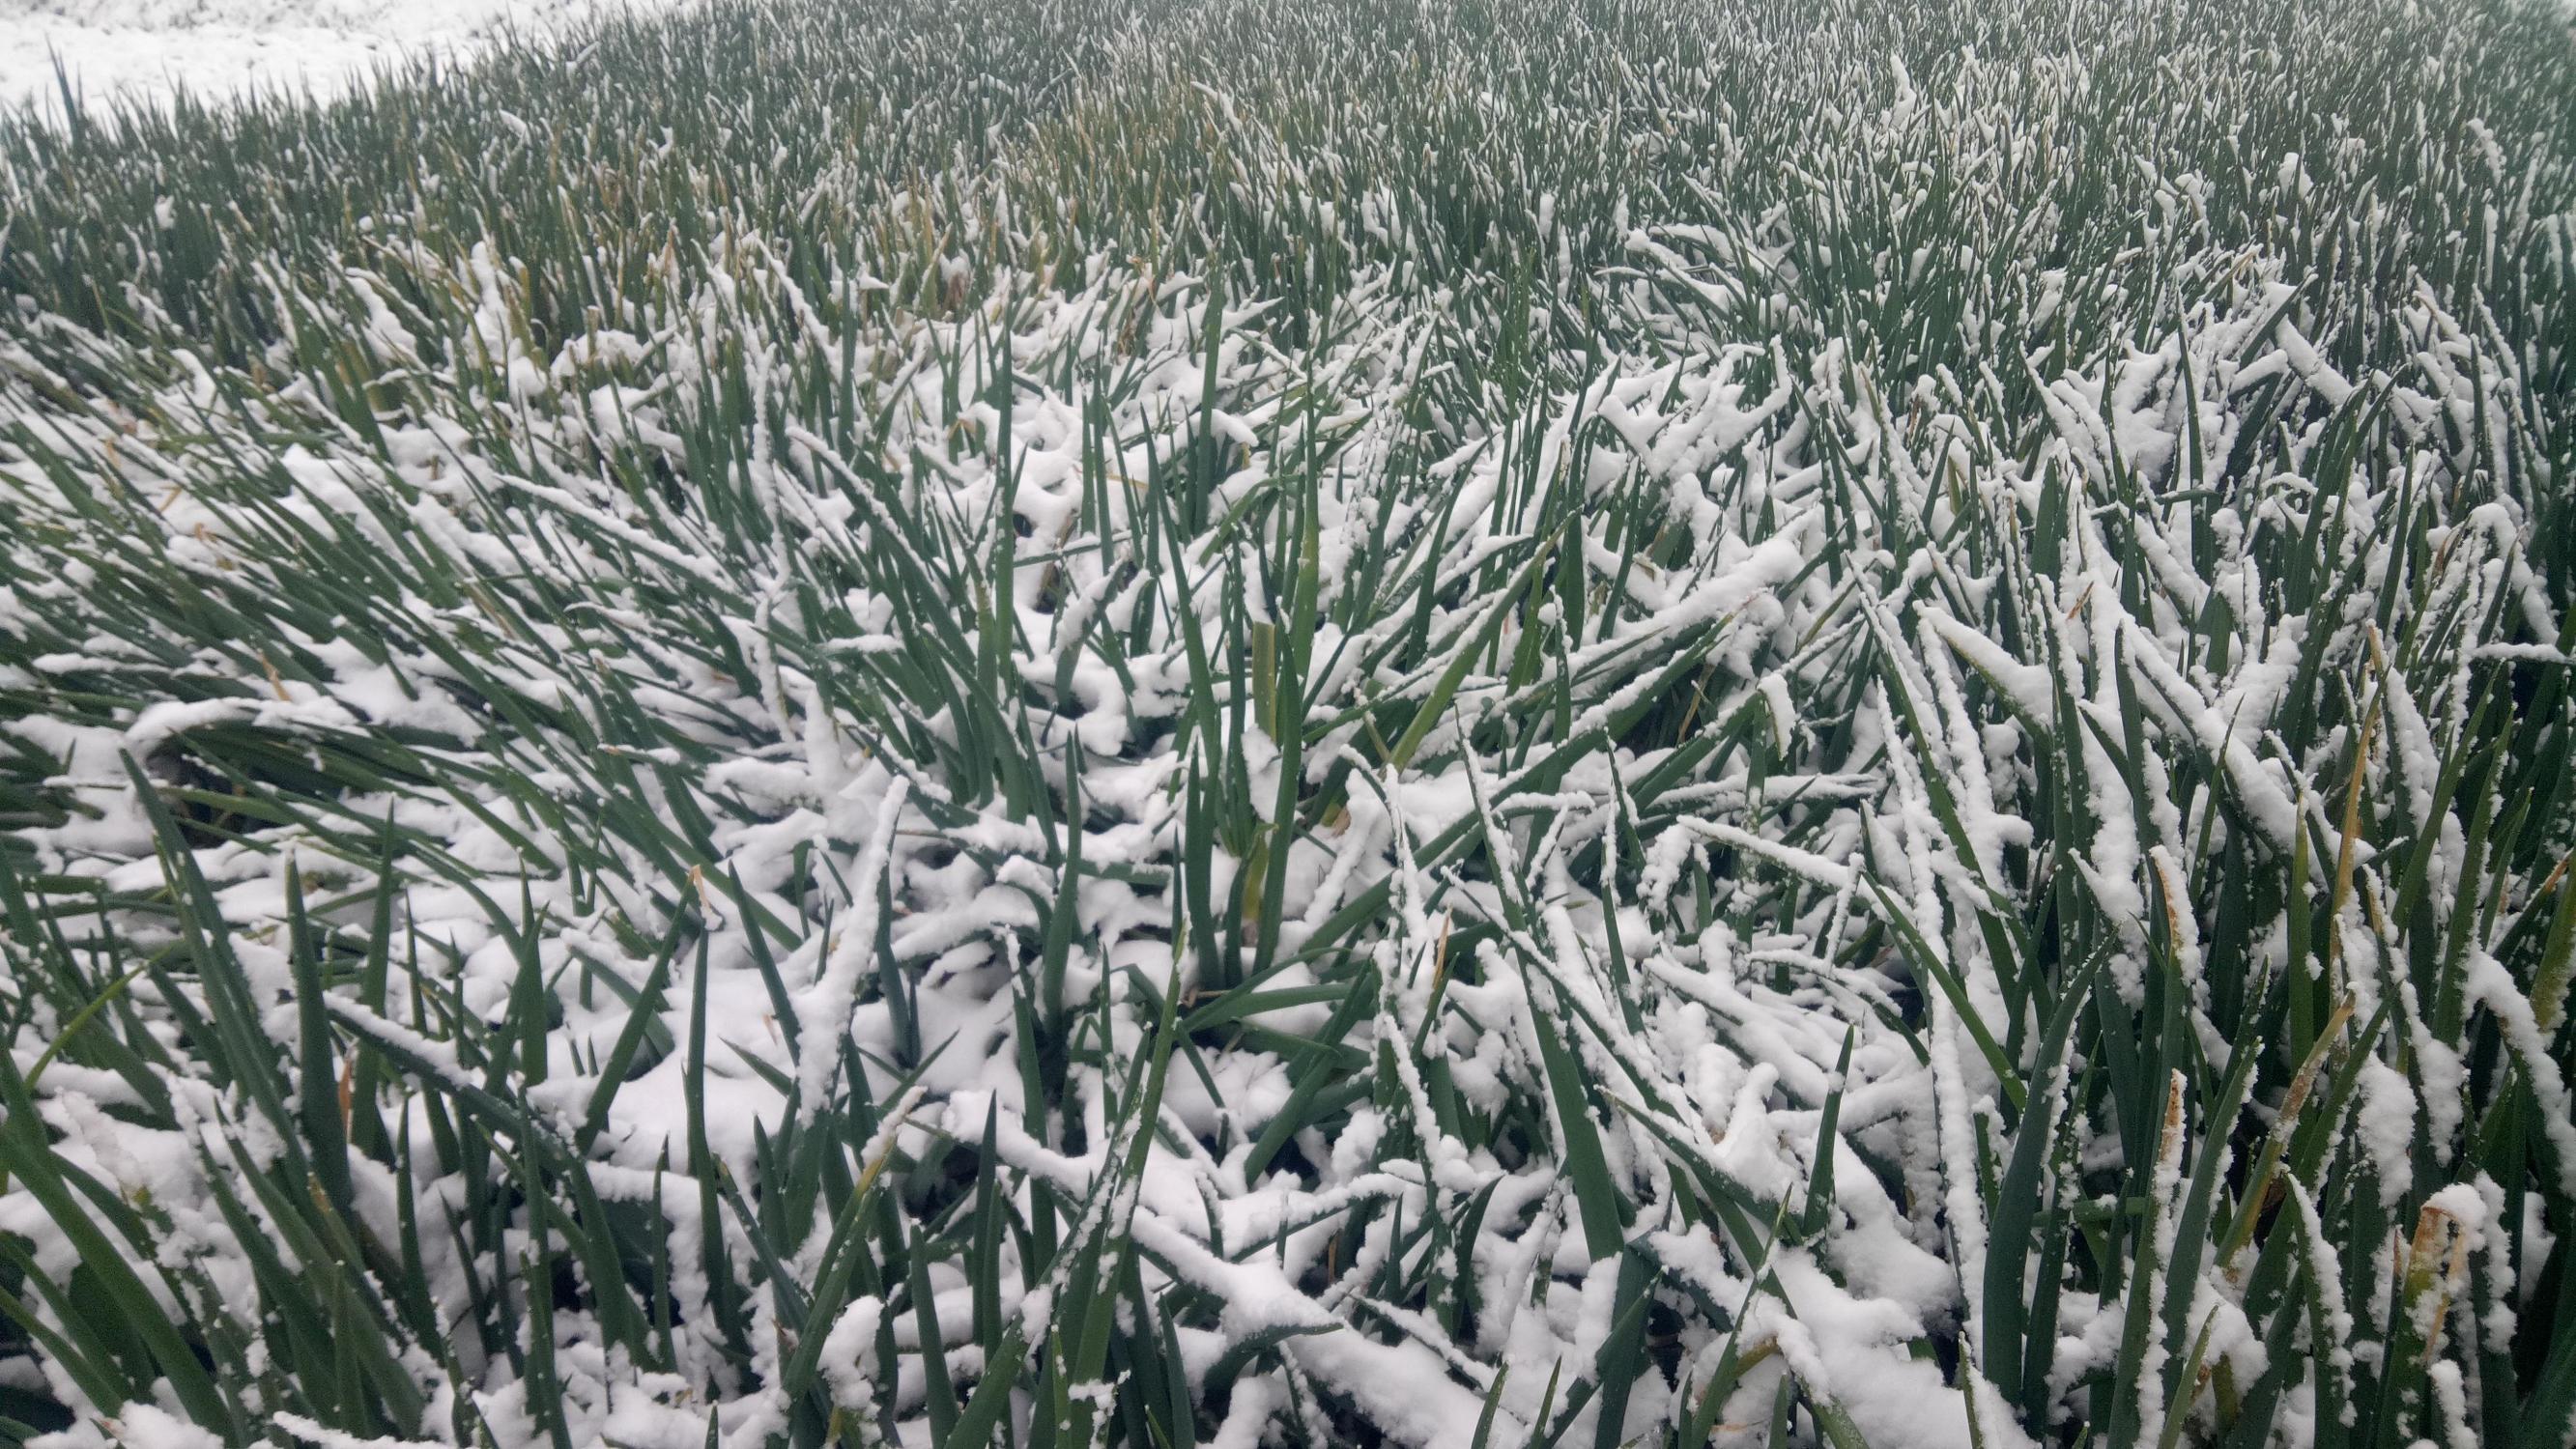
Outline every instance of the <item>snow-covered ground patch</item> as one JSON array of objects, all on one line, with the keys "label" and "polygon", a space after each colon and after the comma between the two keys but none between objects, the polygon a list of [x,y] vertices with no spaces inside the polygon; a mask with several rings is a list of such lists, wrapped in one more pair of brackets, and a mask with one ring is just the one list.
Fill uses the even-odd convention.
[{"label": "snow-covered ground patch", "polygon": [[122,96],[162,101],[181,89],[201,97],[228,97],[260,89],[338,93],[409,55],[469,58],[503,33],[545,31],[628,4],[645,9],[666,8],[676,0],[0,0],[0,103],[34,102],[58,108],[57,62],[87,102]]}]

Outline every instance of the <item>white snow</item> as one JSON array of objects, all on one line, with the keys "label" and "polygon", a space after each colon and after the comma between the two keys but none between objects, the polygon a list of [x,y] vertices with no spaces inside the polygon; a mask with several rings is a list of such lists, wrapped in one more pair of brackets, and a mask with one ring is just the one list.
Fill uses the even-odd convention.
[{"label": "white snow", "polygon": [[670,8],[677,0],[0,0],[0,104],[30,103],[59,115],[58,60],[86,106],[118,98],[161,103],[180,91],[216,101],[255,92],[307,92],[326,97],[363,84],[378,70],[420,55],[467,61],[503,35],[541,33],[626,7],[644,10]]}]

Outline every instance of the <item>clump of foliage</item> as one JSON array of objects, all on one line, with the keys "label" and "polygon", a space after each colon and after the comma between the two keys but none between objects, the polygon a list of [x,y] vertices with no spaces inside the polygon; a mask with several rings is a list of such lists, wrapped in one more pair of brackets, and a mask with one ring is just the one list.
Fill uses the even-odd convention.
[{"label": "clump of foliage", "polygon": [[2556,13],[2499,3],[2007,0],[1968,8],[1777,0],[1334,0],[1318,5],[726,1],[306,100],[0,123],[0,1431],[62,1444],[901,1445],[2563,1444],[2576,1411],[2576,1128],[2568,1083],[2576,494],[2576,46]]}]

